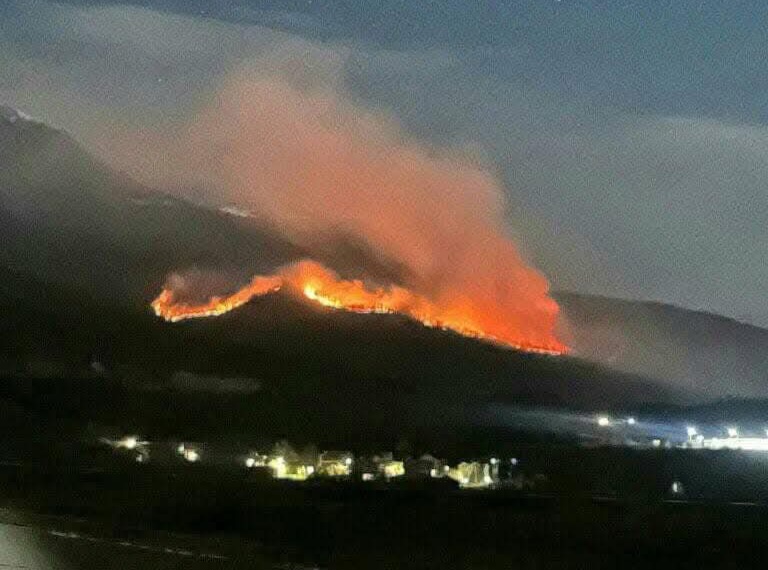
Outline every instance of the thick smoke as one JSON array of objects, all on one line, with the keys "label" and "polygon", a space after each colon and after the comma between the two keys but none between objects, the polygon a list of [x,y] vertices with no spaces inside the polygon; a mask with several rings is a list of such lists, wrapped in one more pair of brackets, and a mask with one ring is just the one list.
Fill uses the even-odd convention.
[{"label": "thick smoke", "polygon": [[164,182],[178,188],[212,188],[219,202],[245,208],[311,251],[319,237],[337,233],[360,241],[384,260],[405,268],[401,284],[445,307],[469,313],[498,331],[500,324],[534,344],[554,345],[558,306],[548,295],[548,283],[540,273],[528,266],[506,234],[503,216],[503,192],[495,175],[458,153],[427,148],[408,139],[390,118],[356,107],[333,89],[304,84],[300,87],[279,77],[242,73],[229,78],[210,102],[202,107],[186,125],[151,153],[163,159],[154,170],[168,177]]}]

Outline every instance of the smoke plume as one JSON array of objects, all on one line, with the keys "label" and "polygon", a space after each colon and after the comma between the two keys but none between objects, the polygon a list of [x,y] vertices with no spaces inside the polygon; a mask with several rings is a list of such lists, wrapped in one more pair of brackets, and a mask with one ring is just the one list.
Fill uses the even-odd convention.
[{"label": "smoke plume", "polygon": [[358,240],[383,260],[404,268],[400,285],[442,307],[471,314],[474,322],[512,331],[529,345],[562,346],[555,336],[558,306],[549,296],[546,278],[526,264],[505,231],[503,193],[496,176],[459,152],[429,148],[408,139],[393,119],[358,107],[328,86],[298,85],[279,76],[262,77],[251,73],[240,73],[230,77],[212,99],[172,136],[157,136],[142,143],[144,156],[162,157],[151,170],[163,177],[165,187],[212,189],[219,204],[231,204],[250,211],[253,217],[278,229],[310,252],[321,236],[337,234]]}]

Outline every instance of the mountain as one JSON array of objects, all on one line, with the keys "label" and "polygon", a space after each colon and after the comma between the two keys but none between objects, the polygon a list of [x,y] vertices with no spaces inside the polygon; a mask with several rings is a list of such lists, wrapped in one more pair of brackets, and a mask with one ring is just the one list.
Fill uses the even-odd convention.
[{"label": "mountain", "polygon": [[6,108],[0,114],[0,224],[0,264],[38,277],[44,280],[78,288],[96,297],[132,305],[143,304],[149,291],[156,292],[168,273],[177,267],[212,266],[248,273],[272,265],[279,259],[296,254],[292,245],[231,215],[191,204],[143,187],[128,177],[114,171],[90,155],[66,133],[34,121],[21,119]]},{"label": "mountain", "polygon": [[478,450],[477,445],[508,439],[519,440],[512,425],[488,425],[488,410],[494,406],[564,408],[589,412],[624,405],[687,401],[685,395],[640,378],[618,373],[580,360],[519,353],[420,325],[407,319],[390,315],[361,315],[314,307],[285,295],[258,298],[239,310],[217,318],[170,324],[156,318],[148,311],[100,303],[77,291],[47,284],[29,276],[5,270],[1,272],[0,321],[0,407],[26,411],[31,418],[26,433],[37,426],[81,426],[93,434],[139,432],[153,439],[209,440],[213,438],[272,441],[282,438],[329,447],[350,446],[360,449],[390,448],[403,437],[432,450]]},{"label": "mountain", "polygon": [[659,303],[630,301],[560,292],[557,298],[570,325],[572,333],[571,344],[580,357],[601,363],[621,371],[657,379],[668,385],[697,394],[705,400],[730,396],[763,398],[768,396],[768,330],[709,313],[693,311]]},{"label": "mountain", "polygon": [[[124,409],[166,431],[177,425],[205,424],[211,430],[224,417],[244,429],[255,422],[264,430],[296,432],[319,430],[342,432],[360,424],[359,416],[385,431],[399,425],[430,425],[458,418],[471,424],[482,406],[495,403],[591,410],[638,403],[686,402],[697,395],[658,367],[644,367],[639,342],[646,340],[632,320],[632,303],[561,294],[579,358],[557,358],[525,354],[435,330],[397,316],[349,314],[313,307],[282,294],[253,300],[245,308],[215,319],[169,324],[154,318],[147,306],[169,273],[180,268],[212,268],[242,278],[303,254],[301,249],[246,219],[145,188],[92,157],[67,134],[5,110],[0,115],[0,234],[4,246],[0,252],[0,373],[8,379],[8,398],[17,398],[19,385],[9,379],[57,378],[60,387],[77,378],[91,389],[95,379],[115,388],[104,393],[105,408],[88,407],[106,423],[117,422]],[[238,385],[249,379],[260,388],[253,394],[185,394],[184,400],[198,403],[180,406],[179,374],[203,377],[202,384]],[[594,326],[631,341],[615,361],[592,350]],[[696,324],[688,312],[667,308],[673,322],[668,333],[689,340]],[[346,247],[350,263],[366,257],[364,247]],[[735,338],[756,332],[736,325],[734,329],[716,328]],[[177,403],[146,404],[160,393]],[[125,394],[142,394],[138,402]]]}]

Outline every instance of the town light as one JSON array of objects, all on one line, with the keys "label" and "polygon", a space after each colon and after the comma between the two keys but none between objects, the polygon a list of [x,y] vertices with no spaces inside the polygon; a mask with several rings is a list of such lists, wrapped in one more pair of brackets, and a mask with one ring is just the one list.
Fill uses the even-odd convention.
[{"label": "town light", "polygon": [[728,437],[732,438],[736,438],[739,437],[738,430],[736,427],[731,427],[727,428]]},{"label": "town light", "polygon": [[695,437],[698,433],[698,432],[696,428],[692,426],[688,426],[686,429],[688,437],[691,438]]},{"label": "town light", "polygon": [[251,457],[249,457],[245,460],[245,464],[247,468],[251,468],[254,467],[255,463],[255,459]]},{"label": "town light", "polygon": [[602,427],[606,427],[610,425],[610,421],[608,417],[604,416],[600,416],[597,421],[598,425]]},{"label": "town light", "polygon": [[183,456],[186,461],[193,463],[197,462],[200,458],[200,454],[194,449],[186,448],[184,451]]},{"label": "town light", "polygon": [[627,424],[630,425],[635,425],[636,423],[636,421],[634,417],[631,417],[627,418]]}]

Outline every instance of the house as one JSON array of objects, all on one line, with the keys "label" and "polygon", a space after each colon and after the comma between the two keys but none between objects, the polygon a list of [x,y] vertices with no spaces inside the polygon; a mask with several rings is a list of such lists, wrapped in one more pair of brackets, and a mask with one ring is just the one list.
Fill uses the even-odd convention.
[{"label": "house", "polygon": [[317,474],[321,476],[332,477],[346,477],[351,476],[354,459],[354,455],[348,451],[325,451],[319,455],[317,470]]},{"label": "house", "polygon": [[443,460],[438,459],[430,454],[425,454],[417,458],[408,458],[405,462],[405,473],[408,478],[435,478],[445,476],[447,466]]}]

